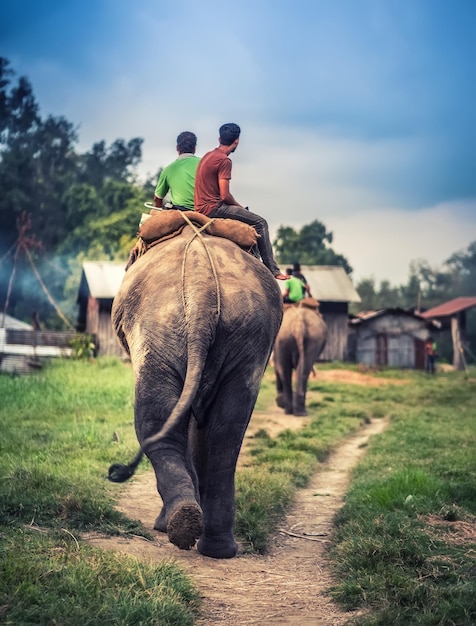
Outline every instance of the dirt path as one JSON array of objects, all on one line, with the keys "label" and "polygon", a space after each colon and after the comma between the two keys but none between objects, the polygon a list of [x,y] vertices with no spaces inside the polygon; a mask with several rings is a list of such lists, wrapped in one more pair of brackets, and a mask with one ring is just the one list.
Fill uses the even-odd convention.
[{"label": "dirt path", "polygon": [[[326,548],[329,544],[333,517],[342,504],[352,469],[365,452],[366,443],[371,436],[383,431],[388,422],[380,418],[366,425],[342,444],[317,471],[307,488],[298,491],[292,508],[272,539],[270,552],[267,556],[241,555],[229,560],[217,560],[202,556],[195,550],[181,551],[168,542],[166,535],[153,531],[153,524],[161,506],[152,471],[141,474],[130,483],[117,507],[131,518],[140,519],[146,529],[157,537],[153,542],[140,538],[123,538],[89,535],[87,539],[92,545],[125,553],[152,563],[172,558],[189,573],[203,596],[203,607],[197,626],[218,624],[235,625],[258,625],[313,626],[328,625],[337,626],[349,619],[349,614],[341,611],[332,603],[326,593],[333,582],[326,561]],[[264,427],[272,437],[285,428],[301,428],[307,420],[286,416],[280,410],[265,413],[255,413],[244,443],[241,463],[245,459],[250,440],[258,429]],[[366,377],[365,384],[370,384],[370,377]],[[354,379],[352,383],[363,384]]]}]

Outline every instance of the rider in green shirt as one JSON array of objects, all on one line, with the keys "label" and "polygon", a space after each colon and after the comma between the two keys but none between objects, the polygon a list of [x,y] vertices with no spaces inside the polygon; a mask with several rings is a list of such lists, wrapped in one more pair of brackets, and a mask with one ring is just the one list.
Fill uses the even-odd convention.
[{"label": "rider in green shirt", "polygon": [[293,271],[291,267],[286,270],[288,277],[284,284],[285,286],[285,290],[283,294],[283,301],[287,303],[292,303],[301,301],[303,298],[303,283],[300,279],[293,275]]},{"label": "rider in green shirt", "polygon": [[195,154],[197,139],[194,133],[188,131],[184,131],[178,135],[176,148],[179,156],[161,172],[155,191],[154,198],[154,206],[159,209],[163,208],[163,199],[169,191],[173,209],[186,210],[194,210],[194,191],[195,175],[200,159]]}]

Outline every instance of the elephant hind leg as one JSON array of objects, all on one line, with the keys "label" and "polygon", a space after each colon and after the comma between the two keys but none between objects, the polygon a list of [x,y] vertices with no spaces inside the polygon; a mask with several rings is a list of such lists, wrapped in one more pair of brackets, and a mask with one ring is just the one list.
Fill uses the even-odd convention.
[{"label": "elephant hind leg", "polygon": [[222,535],[209,537],[204,534],[203,533],[198,542],[197,549],[202,555],[214,558],[226,559],[227,558],[233,558],[238,553],[238,546],[232,535],[231,538],[227,532]]},{"label": "elephant hind leg", "polygon": [[159,515],[156,519],[155,523],[154,524],[154,529],[158,531],[166,533],[167,532],[167,528],[166,511],[165,506],[163,506]]},{"label": "elephant hind leg", "polygon": [[168,517],[167,526],[167,532],[169,541],[181,549],[186,550],[191,549],[202,534],[203,526],[203,515],[200,506],[195,502],[185,503],[181,501]]},{"label": "elephant hind leg", "polygon": [[157,530],[168,533],[169,541],[181,549],[187,550],[195,545],[196,541],[201,535],[203,527],[203,515],[202,510],[197,500],[197,491],[191,474],[183,456],[173,450],[163,450],[157,446],[155,450],[147,452],[155,471],[158,490],[163,502],[163,508],[154,525]]}]

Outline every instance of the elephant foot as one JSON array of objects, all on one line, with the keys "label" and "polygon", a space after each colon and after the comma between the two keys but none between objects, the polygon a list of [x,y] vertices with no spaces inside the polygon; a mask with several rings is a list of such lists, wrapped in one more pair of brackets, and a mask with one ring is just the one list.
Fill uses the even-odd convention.
[{"label": "elephant foot", "polygon": [[169,516],[167,524],[167,532],[169,541],[181,549],[188,550],[192,548],[201,534],[203,529],[203,516],[201,508],[197,503],[182,503],[177,506]]},{"label": "elephant foot", "polygon": [[286,415],[292,415],[294,414],[292,409],[290,408],[285,408],[285,411],[284,411]]},{"label": "elephant foot", "polygon": [[168,531],[167,530],[166,510],[164,506],[161,511],[154,524],[154,529],[158,531],[166,533]]},{"label": "elephant foot", "polygon": [[303,417],[308,416],[308,414],[307,410],[303,409],[295,409],[293,412],[294,416],[299,417]]},{"label": "elephant foot", "polygon": [[208,537],[203,533],[197,544],[197,549],[202,555],[214,558],[220,559],[233,558],[237,553],[238,547],[232,535],[225,538],[214,538]]},{"label": "elephant foot", "polygon": [[276,403],[279,408],[283,408],[284,410],[285,406],[283,396],[283,394],[279,394],[276,398]]}]

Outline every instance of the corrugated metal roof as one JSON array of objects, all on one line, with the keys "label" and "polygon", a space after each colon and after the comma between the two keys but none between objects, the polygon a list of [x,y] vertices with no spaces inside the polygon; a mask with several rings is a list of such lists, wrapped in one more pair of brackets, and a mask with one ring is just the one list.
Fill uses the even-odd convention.
[{"label": "corrugated metal roof", "polygon": [[[360,302],[361,300],[349,277],[342,267],[334,266],[309,266],[301,265],[301,271],[310,286],[312,296],[321,302]],[[282,291],[285,291],[284,281],[278,281]],[[285,269],[284,264],[281,268]]]},{"label": "corrugated metal roof", "polygon": [[438,329],[441,328],[441,323],[435,320],[430,320],[422,315],[422,314],[406,310],[399,307],[390,307],[372,311],[367,311],[361,312],[351,319],[349,323],[353,326],[364,324],[368,321],[386,315],[404,315],[422,320],[426,326],[432,326]]},{"label": "corrugated metal roof", "polygon": [[[320,301],[343,302],[360,302],[360,298],[351,281],[343,268],[335,266],[301,266],[301,270],[308,282],[313,296]],[[83,262],[83,275],[86,280],[90,295],[95,298],[114,298],[119,288],[125,273],[125,263],[99,262]],[[277,281],[283,292],[284,290],[284,281]]]},{"label": "corrugated metal roof", "polygon": [[87,283],[90,295],[95,298],[102,299],[114,298],[117,293],[123,279],[125,272],[125,263],[102,262],[83,262],[83,273]]},{"label": "corrugated metal roof", "polygon": [[445,317],[454,315],[465,310],[476,306],[476,297],[459,297],[432,308],[420,314],[427,319],[432,318]]},{"label": "corrugated metal roof", "polygon": [[9,329],[26,330],[33,330],[33,325],[29,324],[15,318],[7,314],[4,317],[3,313],[0,313],[0,327]]}]

